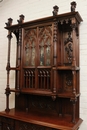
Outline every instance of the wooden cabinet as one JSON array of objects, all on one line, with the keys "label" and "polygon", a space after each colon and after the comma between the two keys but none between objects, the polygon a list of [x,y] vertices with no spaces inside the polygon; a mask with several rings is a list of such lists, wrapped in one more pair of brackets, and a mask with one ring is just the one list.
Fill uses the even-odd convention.
[{"label": "wooden cabinet", "polygon": [[[77,130],[79,127],[82,121],[79,116],[80,89],[79,83],[80,83],[79,75],[80,71],[79,62],[79,26],[82,19],[78,12],[72,11],[68,13],[60,14],[55,13],[55,7],[58,11],[58,6],[54,6],[53,16],[48,17],[27,22],[24,22],[24,16],[21,14],[17,25],[12,25],[12,18],[8,19],[8,24],[7,22],[5,27],[8,31],[8,51],[7,68],[6,66],[7,74],[7,86],[5,91],[6,97],[6,108],[4,112],[0,112],[0,116],[1,130]],[[10,64],[10,49],[11,45],[12,33],[15,34],[17,40],[16,47],[16,67],[12,67]],[[9,96],[11,92],[15,92],[15,108],[10,110],[9,106]],[[10,71],[15,71],[15,89],[11,88],[9,81]]]}]

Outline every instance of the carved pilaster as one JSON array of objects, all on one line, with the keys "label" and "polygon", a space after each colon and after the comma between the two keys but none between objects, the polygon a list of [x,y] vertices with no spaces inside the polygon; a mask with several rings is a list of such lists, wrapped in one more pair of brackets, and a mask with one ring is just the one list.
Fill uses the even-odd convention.
[{"label": "carved pilaster", "polygon": [[72,71],[73,79],[73,94],[76,95],[76,71]]},{"label": "carved pilaster", "polygon": [[[20,27],[19,32],[19,36],[17,44],[17,65],[16,66],[20,68],[21,60],[21,51],[22,37],[22,29]],[[18,69],[17,74],[17,89],[20,89],[20,81],[19,83],[20,79],[20,71]]]},{"label": "carved pilaster", "polygon": [[53,58],[54,64],[52,65],[56,66],[57,62],[57,30],[58,22],[56,21],[55,20],[54,24],[53,37],[53,45],[54,43],[53,47],[54,45],[54,51],[53,49],[54,53],[53,51],[54,55]]},{"label": "carved pilaster", "polygon": [[76,116],[75,110],[76,112],[76,106],[77,98],[75,97],[76,98],[71,98],[70,102],[71,101],[72,101],[73,107],[72,120],[73,123],[76,123],[75,114]]},{"label": "carved pilaster", "polygon": [[[56,21],[54,21],[54,25],[53,36],[53,48],[54,46],[53,51],[53,66],[56,67],[57,65],[57,36],[58,38],[57,34],[58,36],[57,32],[58,22]],[[56,90],[57,82],[57,70],[55,68],[53,72],[54,74],[54,82],[53,93],[56,94]],[[55,100],[56,97],[55,96],[51,97]]]},{"label": "carved pilaster", "polygon": [[72,34],[73,44],[72,43],[73,47],[73,55],[72,66],[76,66],[76,61],[75,56],[76,54],[75,53],[76,47],[75,49],[76,39],[76,27],[77,27],[76,23],[76,19],[74,18],[72,18],[71,23],[72,21],[71,26],[72,30]]}]

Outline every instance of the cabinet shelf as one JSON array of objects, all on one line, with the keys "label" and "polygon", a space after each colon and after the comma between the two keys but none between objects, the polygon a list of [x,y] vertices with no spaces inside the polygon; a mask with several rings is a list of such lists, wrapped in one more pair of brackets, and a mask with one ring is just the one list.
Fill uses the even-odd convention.
[{"label": "cabinet shelf", "polygon": [[76,66],[59,66],[58,65],[57,70],[80,70],[80,68]]},{"label": "cabinet shelf", "polygon": [[71,93],[66,93],[62,92],[64,93],[58,93],[58,97],[65,98],[71,98],[80,96],[80,94],[79,93],[75,95]]},{"label": "cabinet shelf", "polygon": [[80,93],[77,93],[75,96],[73,93],[65,92],[58,93],[54,94],[53,92],[49,90],[50,91],[46,90],[48,91],[44,90],[40,90],[36,89],[37,90],[33,89],[24,89],[18,90],[14,88],[12,88],[8,91],[18,93],[23,93],[36,95],[49,96],[55,96],[63,98],[71,98],[80,96]]},{"label": "cabinet shelf", "polygon": [[51,96],[56,95],[51,92],[53,91],[48,90],[41,90],[35,89],[37,90],[33,89],[24,89],[18,90],[14,88],[12,88],[8,91],[13,92],[18,93],[16,92],[21,93],[23,93],[37,95],[47,96]]},{"label": "cabinet shelf", "polygon": [[47,95],[45,96],[50,96],[55,95],[51,92],[53,91],[48,90],[50,91],[46,90],[48,91],[44,90],[32,89],[21,89],[21,93],[27,93],[35,95],[43,95],[41,96]]}]

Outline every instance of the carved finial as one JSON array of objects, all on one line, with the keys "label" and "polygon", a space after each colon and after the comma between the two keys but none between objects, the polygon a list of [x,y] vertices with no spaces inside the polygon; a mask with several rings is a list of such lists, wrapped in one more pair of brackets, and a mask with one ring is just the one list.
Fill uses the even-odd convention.
[{"label": "carved finial", "polygon": [[75,11],[76,6],[76,2],[74,1],[72,2],[71,3],[71,12]]},{"label": "carved finial", "polygon": [[8,21],[8,23],[5,23],[7,27],[12,25],[12,23],[13,19],[11,18],[9,18]]},{"label": "carved finial", "polygon": [[59,8],[56,4],[53,8],[54,9],[52,13],[53,13],[53,16],[57,15],[58,13]]},{"label": "carved finial", "polygon": [[25,16],[23,14],[19,16],[19,20],[17,20],[19,24],[23,23],[24,22],[24,18]]}]

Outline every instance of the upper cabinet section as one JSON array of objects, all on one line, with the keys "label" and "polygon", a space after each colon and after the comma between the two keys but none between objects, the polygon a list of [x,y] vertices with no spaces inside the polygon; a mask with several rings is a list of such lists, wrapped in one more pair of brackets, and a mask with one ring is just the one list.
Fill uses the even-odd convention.
[{"label": "upper cabinet section", "polygon": [[24,52],[23,50],[24,54],[24,66],[51,66],[52,64],[51,60],[52,48],[52,24],[48,24],[48,25],[39,26],[39,24],[37,27],[33,28],[25,28],[24,31]]},{"label": "upper cabinet section", "polygon": [[[14,25],[12,25],[12,18],[8,19],[8,23],[6,23],[6,27],[5,27],[8,31],[8,55],[7,68],[8,74],[10,70],[15,70],[16,77],[15,82],[15,90],[11,90],[13,91],[20,90],[27,93],[35,93],[35,89],[40,91],[36,92],[37,93],[41,94],[42,90],[42,94],[47,95],[52,95],[54,99],[56,94],[61,94],[61,92],[64,97],[65,95],[63,94],[67,93],[77,95],[79,94],[79,25],[82,20],[82,19],[79,13],[75,11],[75,3],[71,3],[71,12],[62,14],[58,14],[58,6],[54,6],[53,9],[53,16],[48,17],[31,21],[27,22],[24,23],[24,15],[20,15],[20,17],[18,21],[18,24]],[[12,33],[14,33],[16,37],[17,41],[16,50],[16,66],[15,68],[10,66],[10,49],[11,43]],[[44,89],[45,93],[43,93]],[[8,77],[9,79],[9,74]]]},{"label": "upper cabinet section", "polygon": [[23,62],[23,66],[33,66],[31,67],[40,66],[67,66],[65,65],[72,66],[79,66],[79,59],[78,54],[79,48],[78,44],[79,40],[79,25],[82,20],[82,19],[79,13],[74,11],[68,13],[56,15],[45,18],[39,19],[33,21],[25,22],[24,24],[24,16],[20,14],[20,18],[17,25],[12,25],[12,18],[8,19],[8,23],[5,24],[8,25],[4,28],[8,29],[10,34],[13,32],[15,35],[17,39],[17,43],[23,44],[23,57],[24,61]]}]

